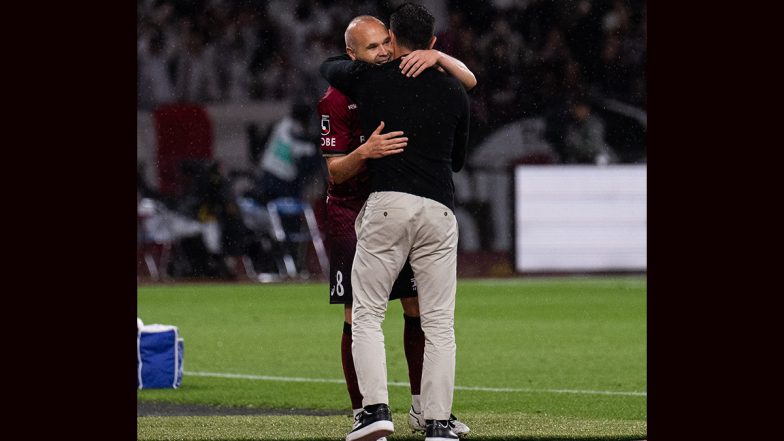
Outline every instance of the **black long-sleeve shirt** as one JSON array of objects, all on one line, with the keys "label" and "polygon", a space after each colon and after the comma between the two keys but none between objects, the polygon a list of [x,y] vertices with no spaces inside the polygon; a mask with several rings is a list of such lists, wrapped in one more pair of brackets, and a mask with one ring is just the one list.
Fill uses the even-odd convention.
[{"label": "black long-sleeve shirt", "polygon": [[451,173],[461,170],[465,161],[469,122],[469,103],[467,94],[458,80],[435,69],[427,69],[415,78],[402,75],[399,67],[401,59],[397,59],[380,66],[351,60],[345,55],[328,58],[321,66],[321,73],[332,86],[342,91],[358,105],[364,139],[368,139],[381,121],[385,122],[384,133],[401,130],[408,139],[408,144],[402,153],[368,161],[371,191],[398,191],[429,198],[442,203],[454,211],[454,186]]}]

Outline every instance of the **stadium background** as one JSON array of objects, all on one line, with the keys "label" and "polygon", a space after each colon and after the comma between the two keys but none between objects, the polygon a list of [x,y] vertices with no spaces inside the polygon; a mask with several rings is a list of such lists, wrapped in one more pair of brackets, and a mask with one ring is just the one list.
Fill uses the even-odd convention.
[{"label": "stadium background", "polygon": [[[544,1],[540,0],[452,1],[422,1],[436,17],[437,48],[462,60],[476,74],[478,85],[471,93],[471,136],[466,170],[455,175],[457,212],[460,223],[460,276],[501,276],[533,272],[645,272],[645,245],[646,81],[647,14],[645,1],[623,0]],[[271,262],[277,252],[263,247],[251,221],[245,215],[242,227],[228,225],[220,210],[233,203],[246,215],[252,207],[244,196],[253,191],[270,130],[299,102],[314,109],[307,131],[315,138],[319,129],[314,107],[327,85],[317,72],[324,57],[343,52],[344,25],[356,14],[373,14],[385,20],[400,1],[137,1],[137,146],[139,221],[138,273],[140,282],[168,279],[254,279],[261,273],[281,273]],[[538,164],[553,167],[583,165],[605,170],[621,164],[637,166],[637,192],[632,196],[638,212],[631,227],[621,202],[599,218],[575,219],[570,222],[603,222],[603,229],[637,229],[634,239],[622,238],[614,250],[598,250],[590,239],[581,252],[636,253],[634,265],[599,263],[593,265],[523,271],[515,262],[520,225],[515,212],[516,185],[512,168],[517,164]],[[141,203],[146,198],[188,220],[208,224],[224,245],[213,254],[193,237],[155,234],[144,221],[155,210]],[[302,199],[310,203],[322,224],[326,173],[323,165],[299,177],[304,184]],[[312,245],[305,255],[301,277],[318,278],[321,271]],[[607,190],[604,201],[630,197]],[[578,230],[560,236],[595,234],[596,229]],[[552,235],[539,238],[539,245],[559,240]],[[597,240],[609,241],[599,232]],[[561,182],[556,173],[551,182]]]}]

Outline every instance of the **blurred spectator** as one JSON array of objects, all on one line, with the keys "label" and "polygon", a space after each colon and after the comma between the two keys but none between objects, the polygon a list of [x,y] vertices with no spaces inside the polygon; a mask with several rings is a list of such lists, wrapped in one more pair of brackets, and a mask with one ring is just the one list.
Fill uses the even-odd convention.
[{"label": "blurred spectator", "polygon": [[558,27],[553,27],[547,34],[546,39],[540,53],[541,60],[553,67],[556,68],[571,58],[571,54],[569,48],[565,43],[562,30]]},{"label": "blurred spectator", "polygon": [[561,87],[565,94],[574,95],[583,95],[588,92],[583,76],[582,69],[579,63],[573,60],[568,60],[563,67],[563,77]]},{"label": "blurred spectator", "polygon": [[206,45],[205,38],[201,30],[191,25],[184,36],[185,46],[180,48],[177,58],[176,91],[177,99],[181,101],[200,103],[218,100],[221,96],[214,56],[214,47]]},{"label": "blurred spectator", "polygon": [[530,0],[524,6],[514,8],[509,15],[512,20],[513,27],[521,33],[525,41],[534,48],[539,49],[543,46],[547,32],[552,28],[559,19],[559,9],[557,3],[551,0]]},{"label": "blurred spectator", "polygon": [[488,105],[492,110],[489,123],[494,126],[499,126],[519,117],[517,97],[517,90],[520,86],[520,79],[512,70],[510,64],[504,62],[513,56],[505,39],[499,37],[491,43],[492,51],[487,59],[485,76]]},{"label": "blurred spectator", "polygon": [[250,101],[250,85],[251,81],[249,68],[251,55],[246,38],[241,32],[237,31],[226,40],[223,52],[224,64],[226,71],[224,72],[225,82],[223,89],[227,101],[237,103],[244,103]]},{"label": "blurred spectator", "polygon": [[492,53],[501,41],[508,51],[508,57],[501,63],[507,66],[511,72],[519,72],[521,56],[524,52],[525,46],[521,34],[516,30],[512,29],[506,16],[499,12],[497,16],[493,21],[490,31],[486,33],[481,37],[479,42],[480,50],[484,53]]},{"label": "blurred spectator", "polygon": [[175,99],[174,86],[170,72],[171,51],[167,46],[164,34],[160,30],[156,30],[140,41],[137,53],[137,60],[139,72],[138,97],[138,107],[145,109],[153,109],[161,104],[171,102]]},{"label": "blurred spectator", "polygon": [[605,125],[601,118],[591,112],[591,105],[586,99],[579,97],[569,103],[569,112],[563,142],[556,149],[561,157],[561,162],[569,163],[605,165],[609,163],[617,162],[617,157],[605,140]]},{"label": "blurred spectator", "polygon": [[280,53],[282,37],[279,30],[279,26],[267,13],[263,11],[254,16],[257,30],[251,52],[249,70],[251,77],[250,94],[253,99],[260,99],[271,98],[274,94],[270,93],[276,84],[282,83],[285,79],[285,73],[282,69],[283,65]]},{"label": "blurred spectator", "polygon": [[613,0],[612,8],[609,12],[605,14],[602,20],[602,29],[605,34],[610,34],[614,33],[620,35],[624,35],[628,33],[630,29],[630,24],[631,12],[625,0]]},{"label": "blurred spectator", "polygon": [[203,242],[208,255],[201,257],[201,264],[197,265],[206,276],[219,277],[234,277],[235,262],[246,250],[250,233],[244,225],[242,216],[228,181],[223,174],[219,163],[214,161],[188,160],[181,163],[181,172],[189,178],[181,203],[180,211],[201,222],[203,230]]},{"label": "blurred spectator", "polygon": [[252,86],[251,96],[256,99],[271,99],[280,100],[285,98],[289,91],[288,64],[285,53],[283,53],[276,48],[271,48],[260,46],[256,50],[252,58],[251,64]]},{"label": "blurred spectator", "polygon": [[621,99],[631,90],[632,74],[631,67],[622,56],[622,43],[619,36],[612,34],[607,36],[601,54],[601,67],[599,71],[599,84],[604,95],[610,98]]},{"label": "blurred spectator", "polygon": [[261,160],[259,178],[253,196],[260,202],[264,204],[273,199],[281,197],[302,198],[306,180],[313,171],[322,163],[317,147],[317,137],[311,132],[309,123],[314,119],[315,110],[305,103],[296,103],[292,105],[290,113],[275,124],[270,135]]}]

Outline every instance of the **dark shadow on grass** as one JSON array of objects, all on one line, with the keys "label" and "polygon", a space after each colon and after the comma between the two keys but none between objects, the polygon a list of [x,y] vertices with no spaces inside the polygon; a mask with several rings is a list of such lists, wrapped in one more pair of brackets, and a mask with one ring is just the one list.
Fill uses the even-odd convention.
[{"label": "dark shadow on grass", "polygon": [[217,406],[198,404],[186,404],[151,401],[137,401],[137,417],[160,416],[216,416],[239,415],[266,416],[293,415],[318,416],[348,415],[346,411],[307,409],[266,408],[246,407],[233,407]]}]

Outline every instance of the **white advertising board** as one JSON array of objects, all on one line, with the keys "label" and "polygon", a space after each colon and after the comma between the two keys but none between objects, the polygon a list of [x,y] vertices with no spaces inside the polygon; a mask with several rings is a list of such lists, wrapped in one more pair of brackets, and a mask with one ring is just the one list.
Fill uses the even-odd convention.
[{"label": "white advertising board", "polygon": [[514,170],[514,187],[515,267],[518,272],[645,271],[647,267],[647,165],[567,166],[519,165]]}]

